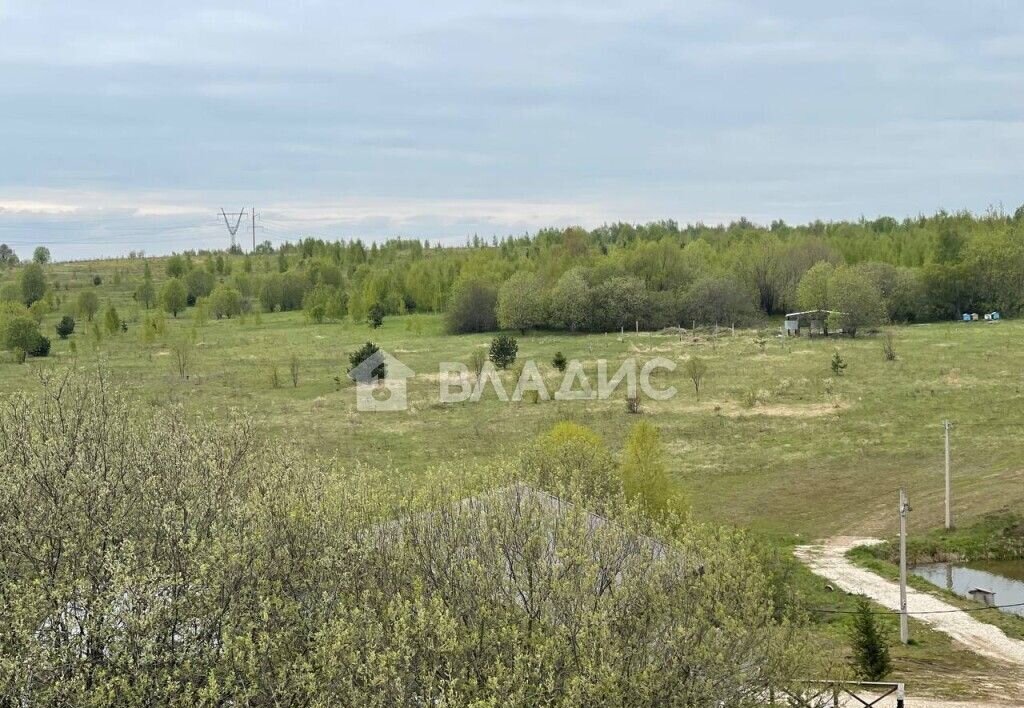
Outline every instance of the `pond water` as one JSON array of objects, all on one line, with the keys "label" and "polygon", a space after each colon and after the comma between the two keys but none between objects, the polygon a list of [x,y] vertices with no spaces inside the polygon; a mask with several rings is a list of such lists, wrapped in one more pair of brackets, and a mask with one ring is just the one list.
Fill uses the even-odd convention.
[{"label": "pond water", "polygon": [[[1024,561],[989,561],[966,564],[948,563],[934,563],[918,565],[911,569],[912,573],[928,580],[934,584],[968,598],[968,591],[975,588],[982,588],[995,592],[994,603],[999,606],[1024,603]],[[1024,616],[1024,605],[1005,608],[1002,611]]]}]

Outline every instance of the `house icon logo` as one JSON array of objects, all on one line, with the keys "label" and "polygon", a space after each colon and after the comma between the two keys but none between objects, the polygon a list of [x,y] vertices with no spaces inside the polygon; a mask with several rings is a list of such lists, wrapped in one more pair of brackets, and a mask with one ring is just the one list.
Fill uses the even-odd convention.
[{"label": "house icon logo", "polygon": [[399,411],[408,409],[406,380],[416,372],[384,350],[378,350],[348,372],[349,377],[356,383],[357,411]]}]

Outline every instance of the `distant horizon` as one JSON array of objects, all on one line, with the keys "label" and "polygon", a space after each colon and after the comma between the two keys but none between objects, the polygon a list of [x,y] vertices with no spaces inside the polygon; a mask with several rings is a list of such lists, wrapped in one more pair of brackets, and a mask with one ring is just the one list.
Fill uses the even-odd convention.
[{"label": "distant horizon", "polygon": [[230,243],[218,210],[258,209],[257,240],[291,241],[303,234],[374,241],[397,236],[457,243],[467,237],[517,234],[548,226],[671,219],[684,222],[848,220],[880,214],[930,214],[942,208],[974,211],[1024,201],[1024,14],[1004,3],[907,2],[836,5],[794,0],[779,3],[641,0],[632,3],[519,0],[479,4],[454,0],[422,5],[394,0],[368,5],[183,0],[171,6],[129,5],[103,0],[79,6],[37,0],[0,0],[0,239],[22,250],[42,243],[61,259],[92,257],[140,249],[154,254]]},{"label": "distant horizon", "polygon": [[[495,237],[499,242],[507,238],[534,237],[542,230],[578,227],[591,231],[595,229],[616,224],[644,225],[673,222],[682,230],[693,227],[722,228],[745,219],[756,227],[770,229],[773,223],[781,220],[789,228],[807,228],[818,222],[830,224],[870,222],[890,218],[901,224],[907,221],[946,214],[951,216],[968,215],[976,219],[992,216],[1012,217],[1017,208],[1004,205],[989,205],[982,210],[938,208],[930,213],[861,215],[853,218],[814,218],[802,221],[779,219],[760,220],[743,215],[721,221],[712,221],[704,219],[682,220],[669,217],[638,220],[620,219],[609,219],[590,225],[579,223],[551,223],[515,233],[481,233],[477,232],[439,237],[420,237],[403,234],[371,236],[357,234],[338,236],[325,233],[297,232],[292,237],[275,239],[264,237],[265,231],[257,228],[257,246],[269,241],[275,249],[285,243],[294,244],[306,238],[311,238],[329,242],[361,242],[368,246],[396,240],[417,241],[444,248],[465,248],[476,237],[489,246]],[[136,252],[136,257],[159,258],[187,252],[226,252],[231,248],[230,236],[219,211],[217,215],[222,233],[207,243],[199,243],[163,251],[150,250],[139,237],[140,246],[123,245],[124,251],[99,253],[74,257],[62,256],[61,242],[55,244],[21,238],[6,240],[0,233],[0,243],[10,246],[23,263],[31,260],[32,251],[39,245],[50,249],[52,263],[129,259]],[[244,255],[252,252],[252,233],[247,221],[240,224],[234,240]],[[76,242],[74,246],[103,248],[106,244],[99,242],[92,244]],[[226,212],[233,222],[239,212]],[[0,219],[5,214],[0,208]],[[246,210],[246,221],[250,213]]]}]

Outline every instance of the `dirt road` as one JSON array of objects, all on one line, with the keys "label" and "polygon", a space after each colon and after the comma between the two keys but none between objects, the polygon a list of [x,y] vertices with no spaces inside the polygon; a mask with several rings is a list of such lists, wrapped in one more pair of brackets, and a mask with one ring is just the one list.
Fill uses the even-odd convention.
[{"label": "dirt road", "polygon": [[[908,611],[912,613],[935,612],[944,614],[919,614],[914,617],[947,634],[976,653],[1016,667],[1024,679],[1024,642],[1009,638],[997,627],[979,621],[967,613],[931,595],[908,588]],[[880,543],[875,539],[836,537],[818,545],[797,547],[795,555],[814,572],[827,579],[846,592],[865,595],[881,605],[892,610],[899,610],[899,585],[855,565],[844,556],[854,546]]]},{"label": "dirt road", "polygon": [[[1006,678],[1015,677],[1024,692],[1024,642],[1007,637],[999,628],[979,621],[969,614],[929,594],[908,588],[907,595],[908,610],[912,613],[930,612],[939,614],[916,614],[915,618],[946,634],[969,649],[1006,666]],[[876,538],[836,537],[817,545],[799,546],[794,554],[815,573],[828,580],[843,591],[866,596],[888,609],[899,611],[899,585],[857,566],[844,556],[848,551],[856,546],[880,543]],[[914,698],[913,705],[923,708],[997,708],[1024,705],[1024,699],[1003,703],[951,702],[925,698]]]}]

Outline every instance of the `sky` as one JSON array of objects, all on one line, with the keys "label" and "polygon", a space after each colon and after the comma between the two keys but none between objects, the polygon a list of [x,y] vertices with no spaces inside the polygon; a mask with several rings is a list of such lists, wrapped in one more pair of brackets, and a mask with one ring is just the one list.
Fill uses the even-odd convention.
[{"label": "sky", "polygon": [[756,222],[901,217],[943,210],[1014,209],[1024,201],[1024,16],[1014,2],[900,2],[690,1],[435,0],[431,2],[203,1],[147,2],[0,0],[0,239],[26,258],[37,244],[65,259],[226,247],[231,241],[219,212],[247,210],[237,238],[251,246],[253,205],[257,242],[311,237],[376,240],[399,236],[458,244],[473,236],[520,234],[543,227],[657,220],[722,223],[744,216]]}]

